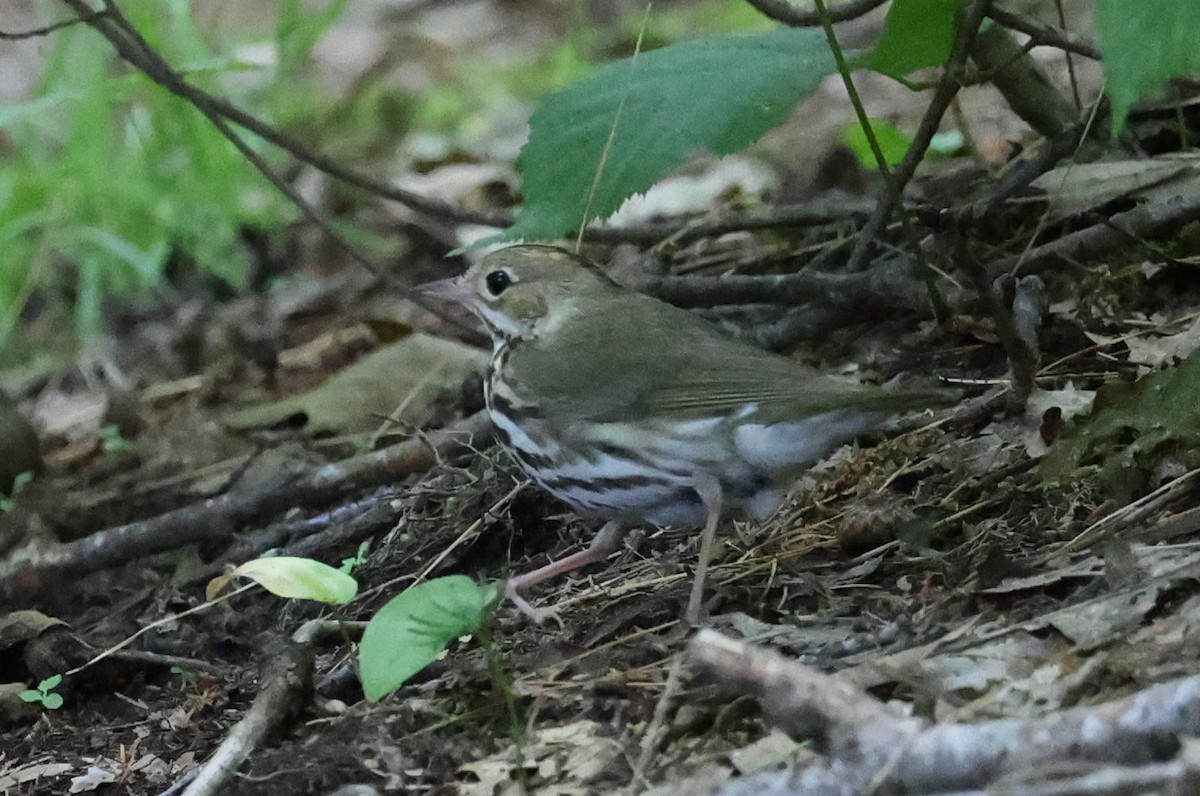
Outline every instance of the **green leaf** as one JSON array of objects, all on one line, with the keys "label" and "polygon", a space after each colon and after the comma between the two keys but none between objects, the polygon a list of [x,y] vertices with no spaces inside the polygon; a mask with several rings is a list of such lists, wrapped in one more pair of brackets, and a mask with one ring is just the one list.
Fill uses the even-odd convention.
[{"label": "green leaf", "polygon": [[355,579],[337,569],[311,559],[283,556],[256,559],[246,562],[228,574],[227,578],[242,577],[250,578],[272,593],[283,597],[297,599],[308,599],[331,604],[344,604],[353,599],[357,592],[358,585]]},{"label": "green leaf", "polygon": [[19,693],[18,696],[21,701],[28,703],[41,702],[43,698],[43,694],[41,692],[34,690],[26,690]]},{"label": "green leaf", "polygon": [[1169,453],[1179,457],[1183,465],[1189,469],[1200,466],[1200,400],[1200,352],[1199,348],[1176,367],[1152,373],[1133,383],[1121,383],[1104,386],[1097,394],[1093,412],[1070,427],[1066,435],[1051,448],[1039,467],[1039,475],[1046,482],[1069,482],[1077,479],[1080,468],[1089,468],[1096,472],[1102,484],[1114,498],[1123,501],[1144,487],[1147,474],[1162,456]]},{"label": "green leaf", "polygon": [[1148,3],[1125,0],[1100,0],[1096,3],[1095,18],[1098,46],[1102,54],[1107,82],[1107,91],[1113,106],[1113,134],[1121,129],[1134,102],[1158,88],[1174,77],[1200,74],[1200,4],[1193,0],[1156,0]]},{"label": "green leaf", "polygon": [[[515,225],[500,236],[504,239],[556,237],[578,228],[586,209],[590,217],[607,217],[629,196],[647,190],[654,182],[698,153],[728,154],[739,151],[788,118],[798,101],[815,90],[821,79],[833,71],[834,64],[821,31],[783,28],[761,34],[718,37],[672,45],[608,64],[546,98],[532,117],[530,137],[517,162],[525,201]],[[587,203],[611,133],[612,142],[589,209]]]},{"label": "green leaf", "polygon": [[439,656],[449,643],[460,636],[477,631],[483,624],[488,610],[498,597],[498,591],[494,585],[481,586],[468,577],[459,575],[435,579],[407,590],[386,603],[368,623],[363,635],[359,651],[360,674],[365,694],[370,701],[377,701],[390,693]]},{"label": "green leaf", "polygon": [[60,695],[55,693],[45,694],[41,701],[44,707],[51,710],[55,710],[61,708],[64,703],[64,698]]},{"label": "green leaf", "polygon": [[63,674],[55,674],[41,681],[38,686],[38,689],[43,692],[47,692],[52,690],[62,683],[63,678]]},{"label": "green leaf", "polygon": [[[871,129],[882,151],[885,160],[888,166],[894,166],[902,160],[912,140],[890,122],[882,119],[870,119]],[[864,168],[876,170],[877,164],[865,131],[859,121],[854,121],[844,126],[841,137],[843,142]]]},{"label": "green leaf", "polygon": [[957,25],[957,15],[966,0],[894,0],[889,10],[880,39],[872,50],[855,63],[855,67],[866,68],[900,79],[916,70],[941,64],[949,57]]}]

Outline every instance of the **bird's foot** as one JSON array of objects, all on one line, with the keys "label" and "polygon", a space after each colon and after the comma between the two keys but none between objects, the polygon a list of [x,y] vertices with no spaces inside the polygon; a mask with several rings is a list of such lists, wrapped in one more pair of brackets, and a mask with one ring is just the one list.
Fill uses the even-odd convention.
[{"label": "bird's foot", "polygon": [[520,584],[516,582],[520,579],[509,579],[505,585],[505,597],[523,614],[538,626],[543,626],[547,620],[552,620],[558,624],[559,628],[563,628],[563,623],[555,607],[537,608],[531,605],[519,592]]}]

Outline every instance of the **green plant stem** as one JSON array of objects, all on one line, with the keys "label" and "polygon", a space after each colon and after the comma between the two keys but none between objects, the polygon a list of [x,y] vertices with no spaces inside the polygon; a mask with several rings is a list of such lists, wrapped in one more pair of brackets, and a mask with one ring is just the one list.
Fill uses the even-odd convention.
[{"label": "green plant stem", "polygon": [[854,84],[851,71],[833,27],[833,21],[823,0],[813,0],[830,49],[854,110],[876,162],[877,168],[888,187],[890,193],[893,189],[891,173],[881,147],[871,125],[870,119]]},{"label": "green plant stem", "polygon": [[875,212],[859,235],[847,266],[850,270],[858,270],[864,267],[873,250],[875,240],[883,230],[905,187],[912,178],[940,124],[941,120],[961,86],[960,74],[965,64],[974,36],[991,5],[990,0],[971,0],[961,15],[958,30],[941,77],[934,90],[934,94],[903,159],[892,171],[893,178],[878,200]]},{"label": "green plant stem", "polygon": [[[837,38],[823,0],[813,0],[822,18],[823,29],[856,114],[884,182],[884,197],[890,197],[889,208],[899,202],[904,185],[890,169],[860,97],[854,85],[851,72]],[[909,247],[918,261],[935,317],[940,320],[950,314],[948,303],[937,288],[935,271],[926,260],[917,234],[902,203],[900,209],[901,224],[908,239]],[[854,254],[858,252],[857,244],[848,266],[850,270],[860,270],[862,263],[855,263]],[[908,160],[916,144],[916,139],[906,152],[904,160]],[[921,148],[922,155],[932,138],[932,132]],[[948,106],[948,101],[937,117],[939,121]],[[865,228],[859,244],[867,240]],[[905,184],[911,173],[904,179]]]},{"label": "green plant stem", "polygon": [[523,743],[525,735],[525,723],[519,712],[513,688],[513,683],[503,665],[492,634],[485,622],[478,630],[476,634],[487,659],[490,677],[498,691],[503,694],[509,715],[509,728],[510,740],[519,748]]}]

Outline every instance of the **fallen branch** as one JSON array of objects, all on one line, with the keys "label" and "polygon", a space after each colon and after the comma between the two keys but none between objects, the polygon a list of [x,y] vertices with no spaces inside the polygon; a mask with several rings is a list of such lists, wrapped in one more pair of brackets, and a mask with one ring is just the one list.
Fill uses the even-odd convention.
[{"label": "fallen branch", "polygon": [[[1200,734],[1200,674],[1152,686],[1130,696],[1094,706],[1072,708],[1029,719],[1006,719],[970,724],[950,723],[936,724],[892,714],[885,705],[833,675],[826,675],[765,648],[727,638],[706,629],[693,638],[688,651],[693,662],[722,681],[757,697],[772,718],[794,735],[813,739],[827,759],[809,770],[764,776],[729,788],[726,793],[814,794],[845,791],[847,785],[925,793],[989,787],[1003,776],[1026,774],[1039,768],[1069,761],[1143,767],[1148,776],[1176,757],[1184,738]],[[830,792],[831,782],[843,786]]]},{"label": "fallen branch", "polygon": [[321,466],[251,489],[237,490],[151,518],[104,530],[52,550],[0,578],[0,598],[17,603],[26,603],[43,591],[57,586],[65,578],[116,566],[134,558],[170,550],[195,542],[211,543],[231,538],[242,526],[260,517],[283,513],[294,508],[326,504],[357,491],[393,482],[432,467],[440,458],[468,449],[490,437],[490,421],[482,411],[454,425],[380,450]]},{"label": "fallen branch", "polygon": [[987,270],[994,277],[1005,273],[1036,274],[1065,262],[1101,256],[1112,258],[1116,250],[1127,248],[1132,243],[1141,243],[1143,239],[1175,232],[1182,226],[1200,220],[1200,192],[1160,202],[1152,202],[1103,219],[1094,225],[1021,253],[990,263]]},{"label": "fallen branch", "polygon": [[294,713],[307,704],[312,691],[315,650],[321,642],[341,644],[349,629],[361,633],[363,623],[344,623],[325,620],[314,620],[304,624],[293,636],[290,644],[280,653],[268,657],[268,671],[261,679],[266,683],[242,718],[195,774],[187,774],[190,782],[183,791],[184,796],[211,796],[222,792],[228,780],[270,733],[283,726]]}]

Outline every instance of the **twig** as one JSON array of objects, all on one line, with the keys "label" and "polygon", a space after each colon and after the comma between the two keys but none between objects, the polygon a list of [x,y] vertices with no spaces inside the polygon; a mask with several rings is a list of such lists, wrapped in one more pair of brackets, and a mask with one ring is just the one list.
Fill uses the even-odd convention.
[{"label": "twig", "polygon": [[80,23],[89,23],[93,19],[106,13],[105,10],[88,12],[77,17],[26,31],[12,32],[0,31],[0,40],[17,41],[44,37],[59,30],[67,28]]},{"label": "twig", "polygon": [[887,309],[919,309],[923,304],[921,292],[914,286],[911,262],[903,258],[893,258],[863,273],[824,273],[808,270],[793,274],[758,276],[739,275],[720,277],[690,276],[666,277],[649,283],[644,289],[661,299],[683,307],[700,308],[744,304],[768,304],[795,306],[808,302],[817,302],[830,307],[856,307],[860,309],[884,297]]},{"label": "twig", "polygon": [[991,82],[1000,92],[1012,110],[1038,133],[1048,138],[1054,138],[1079,120],[1076,108],[1043,73],[1026,49],[1019,45],[1004,27],[997,25],[983,26],[972,42],[971,57],[980,68],[986,72]]},{"label": "twig", "polygon": [[1057,135],[1051,138],[1031,156],[1018,161],[1008,168],[994,186],[982,197],[965,207],[958,215],[958,222],[972,224],[988,218],[1002,203],[1027,186],[1040,176],[1053,168],[1063,159],[1073,154],[1078,148],[1084,137],[1087,127],[1081,123],[1076,123],[1063,130]]},{"label": "twig", "polygon": [[848,262],[847,270],[862,270],[872,252],[876,240],[887,224],[895,207],[925,154],[945,114],[961,85],[961,72],[965,64],[974,37],[991,4],[991,0],[971,0],[960,17],[957,33],[941,77],[936,86],[934,93],[901,163],[892,170],[892,177],[877,201],[875,210],[859,236]]},{"label": "twig", "polygon": [[1039,273],[1062,262],[1098,256],[1111,256],[1115,251],[1126,247],[1130,241],[1167,233],[1200,219],[1200,193],[1193,193],[1161,202],[1152,202],[1107,218],[1091,227],[1069,234],[1020,254],[1007,257],[989,264],[988,273],[994,276],[1004,273]]},{"label": "twig", "polygon": [[724,235],[731,232],[824,224],[868,217],[873,205],[868,201],[839,199],[835,201],[817,198],[801,204],[785,205],[747,210],[712,219],[682,219],[661,223],[648,223],[626,227],[589,227],[585,232],[584,240],[600,243],[631,243],[655,245],[667,239],[680,246],[699,239]]},{"label": "twig", "polygon": [[682,682],[683,662],[682,656],[676,654],[669,670],[664,689],[657,702],[651,720],[642,736],[641,749],[630,779],[630,792],[636,793],[648,785],[645,775],[669,728],[667,724],[667,715],[677,696]]},{"label": "twig", "polygon": [[1012,389],[1009,395],[1009,406],[1015,412],[1022,411],[1032,390],[1040,359],[1038,344],[1038,333],[1044,308],[1044,286],[1037,277],[1027,277],[1020,283],[1006,275],[993,281],[984,266],[968,249],[962,236],[955,231],[952,246],[955,261],[964,268],[972,280],[987,312],[995,324],[997,334],[1007,354],[1011,375]]},{"label": "twig", "polygon": [[281,651],[268,657],[268,671],[261,680],[267,682],[244,715],[203,765],[183,792],[184,796],[212,796],[222,791],[227,781],[269,733],[282,726],[297,709],[307,702],[312,690],[315,649],[322,642],[341,643],[346,630],[345,624],[323,620],[315,620],[305,623],[293,636],[291,642]]},{"label": "twig", "polygon": [[1035,46],[1051,46],[1098,61],[1101,60],[1101,54],[1094,46],[1076,37],[1068,32],[1055,29],[1007,10],[994,4],[987,15],[1004,26],[1029,36]]},{"label": "twig", "polygon": [[1094,546],[1100,542],[1113,537],[1123,529],[1127,529],[1147,518],[1169,503],[1192,490],[1191,482],[1200,472],[1200,467],[1184,473],[1134,501],[1100,518],[1064,544],[1039,556],[1036,565],[1041,567],[1072,551]]},{"label": "twig", "polygon": [[439,457],[467,448],[472,441],[489,436],[491,426],[485,412],[479,412],[451,427],[380,450],[312,469],[287,480],[263,485],[251,491],[238,490],[148,519],[111,528],[54,549],[0,578],[0,599],[28,601],[45,589],[54,587],[62,578],[116,566],[137,557],[170,550],[196,541],[210,542],[232,536],[242,525],[258,517],[331,501],[354,491],[389,483],[433,466]]}]

